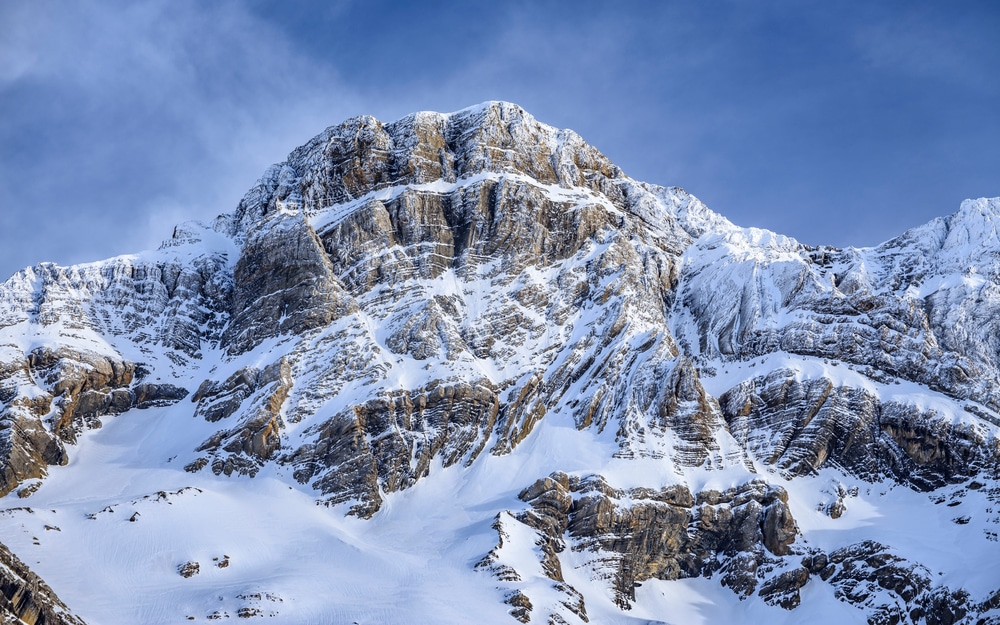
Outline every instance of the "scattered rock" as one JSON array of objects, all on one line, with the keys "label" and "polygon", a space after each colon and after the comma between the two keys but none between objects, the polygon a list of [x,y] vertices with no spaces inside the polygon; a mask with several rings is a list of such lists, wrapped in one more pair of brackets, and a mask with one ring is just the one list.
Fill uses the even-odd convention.
[{"label": "scattered rock", "polygon": [[[590,551],[603,570],[609,572],[617,603],[627,609],[635,599],[635,585],[649,578],[669,580],[724,573],[723,583],[744,597],[756,589],[756,569],[771,555],[784,555],[795,538],[796,530],[784,490],[756,480],[726,491],[704,491],[694,496],[684,485],[655,490],[643,488],[621,491],[612,488],[600,475],[581,479],[556,472],[521,491],[520,498],[530,504],[530,509],[516,516],[517,520],[539,531],[543,571],[554,581],[563,582],[559,554],[570,540],[574,550]],[[788,603],[792,598],[778,598],[779,588],[768,594]]]},{"label": "scattered rock", "polygon": [[205,457],[200,457],[185,466],[184,469],[186,472],[195,473],[199,471],[203,468],[209,464],[209,459]]},{"label": "scattered rock", "polygon": [[5,546],[0,543],[0,622],[9,623],[47,625],[84,625],[83,621],[72,614],[69,608],[61,602],[54,592]]},{"label": "scattered rock", "polygon": [[200,563],[194,561],[190,561],[182,564],[178,566],[178,573],[185,578],[189,578],[199,573],[200,571]]},{"label": "scattered rock", "polygon": [[801,597],[798,591],[808,582],[810,573],[808,569],[799,567],[782,573],[769,579],[762,585],[758,594],[770,605],[776,605],[788,610],[792,610],[800,605]]},{"label": "scattered rock", "polygon": [[31,483],[22,488],[17,491],[17,496],[22,499],[30,496],[39,489],[42,483],[40,480]]},{"label": "scattered rock", "polygon": [[515,590],[506,596],[505,603],[513,608],[510,612],[511,616],[523,623],[528,623],[530,620],[530,615],[533,607],[528,597],[519,591]]}]

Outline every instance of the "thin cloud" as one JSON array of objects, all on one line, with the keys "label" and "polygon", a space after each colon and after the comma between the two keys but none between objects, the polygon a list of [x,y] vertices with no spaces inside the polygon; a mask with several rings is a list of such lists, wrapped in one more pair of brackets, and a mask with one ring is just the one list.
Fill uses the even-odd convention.
[{"label": "thin cloud", "polygon": [[[33,220],[44,228],[4,247],[0,265],[7,274],[25,264],[46,260],[77,262],[155,244],[170,232],[148,232],[147,223],[162,227],[162,206],[171,205],[170,218],[209,218],[232,207],[268,164],[357,106],[353,92],[340,81],[334,69],[299,54],[284,33],[232,3],[159,2],[112,5],[94,3],[36,3],[5,6],[2,17],[5,29],[20,35],[3,41],[2,54],[16,69],[1,76],[0,136],[10,139],[0,150],[0,207],[17,221],[17,207],[34,206]],[[26,223],[14,230],[31,232]]]},{"label": "thin cloud", "polygon": [[997,120],[997,13],[973,2],[968,15],[928,3],[624,3],[582,2],[569,11],[560,3],[526,2],[457,6],[441,1],[415,7],[388,2],[291,4],[269,0],[209,4],[183,0],[109,4],[14,1],[0,4],[0,209],[7,232],[21,233],[0,249],[0,274],[37,260],[80,261],[157,244],[176,219],[209,218],[232,207],[265,167],[330,124],[363,112],[388,121],[416,110],[453,110],[491,98],[517,101],[544,122],[575,129],[635,178],[686,187],[737,223],[768,227],[812,243],[871,244],[956,207],[965,195],[995,195]]},{"label": "thin cloud", "polygon": [[983,38],[980,34],[984,19],[1000,27],[1000,19],[975,15],[963,16],[961,6],[949,7],[948,15],[940,15],[938,7],[917,4],[858,27],[854,41],[859,53],[870,67],[946,84],[961,83],[963,87],[977,91],[996,90],[995,65],[998,60],[996,41]]}]

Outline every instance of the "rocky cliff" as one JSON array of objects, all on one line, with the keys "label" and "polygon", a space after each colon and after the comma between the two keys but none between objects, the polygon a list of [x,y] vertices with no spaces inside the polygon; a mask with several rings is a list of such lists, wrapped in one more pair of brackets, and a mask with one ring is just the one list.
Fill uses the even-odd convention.
[{"label": "rocky cliff", "polygon": [[[465,622],[472,611],[496,622],[683,622],[682,611],[720,619],[727,604],[752,606],[741,618],[802,619],[822,613],[869,623],[1000,623],[1000,576],[983,564],[998,556],[1000,437],[997,310],[1000,305],[1000,200],[969,200],[958,212],[871,249],[812,248],[771,232],[736,227],[684,191],[634,181],[575,133],[542,124],[514,104],[489,103],[451,114],[419,113],[388,124],[363,116],[329,128],[267,171],[235,208],[209,225],[184,224],[156,251],[67,268],[46,264],[19,272],[0,287],[0,491],[11,510],[24,497],[57,515],[71,540],[28,541],[32,520],[15,511],[5,517],[16,553],[43,551],[42,573],[82,616],[100,623],[259,616],[283,622],[404,621],[401,605],[421,606],[416,622]],[[99,602],[55,564],[62,553],[78,559],[114,543],[114,563],[152,555],[151,569],[122,583],[121,601]],[[323,577],[343,580],[344,597],[302,590]],[[940,557],[941,537],[969,546],[961,557]],[[457,583],[468,592],[444,606],[437,598]],[[715,597],[698,609],[678,589]],[[382,584],[360,584],[370,571]]]}]

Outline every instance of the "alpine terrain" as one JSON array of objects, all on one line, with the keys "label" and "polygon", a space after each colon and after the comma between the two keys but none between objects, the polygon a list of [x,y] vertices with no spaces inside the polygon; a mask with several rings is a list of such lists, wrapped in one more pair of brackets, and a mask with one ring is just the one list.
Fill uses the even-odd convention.
[{"label": "alpine terrain", "polygon": [[575,133],[541,124],[515,104],[492,102],[453,113],[417,113],[391,123],[361,116],[329,128],[268,170],[233,210],[210,224],[180,224],[160,249],[67,268],[46,263],[20,271],[0,286],[0,609],[5,623],[147,625],[243,618],[271,624],[642,624],[755,623],[1000,624],[1000,198],[965,201],[957,211],[873,248],[810,247],[769,231],[735,226],[683,190],[634,181]]}]

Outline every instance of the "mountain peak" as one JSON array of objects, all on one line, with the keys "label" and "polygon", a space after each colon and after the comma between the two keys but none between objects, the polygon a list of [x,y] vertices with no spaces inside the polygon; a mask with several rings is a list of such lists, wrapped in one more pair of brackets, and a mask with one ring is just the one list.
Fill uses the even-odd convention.
[{"label": "mountain peak", "polygon": [[958,214],[978,214],[982,216],[996,217],[1000,215],[1000,197],[993,197],[991,198],[983,197],[976,199],[966,199],[961,204]]},{"label": "mountain peak", "polygon": [[1000,225],[1000,197],[990,198],[968,199],[962,202],[960,209],[946,219],[948,232],[942,247],[943,252],[961,256],[972,262],[978,261],[975,257],[976,250],[996,249],[1000,244],[1000,235],[997,230]]},{"label": "mountain peak", "polygon": [[448,113],[439,113],[427,111],[416,113],[414,115],[442,115],[446,117],[467,118],[482,120],[481,124],[496,120],[507,122],[522,120],[532,123],[537,123],[536,119],[525,109],[518,104],[506,101],[492,100],[473,105]]},{"label": "mountain peak", "polygon": [[331,126],[265,172],[236,208],[209,226],[182,224],[160,250],[71,267],[43,265],[0,284],[0,535],[14,553],[34,562],[53,594],[0,546],[0,586],[26,590],[12,617],[34,614],[76,625],[55,595],[90,622],[162,624],[266,615],[275,625],[319,622],[558,623],[700,620],[789,623],[827,614],[831,622],[911,622],[934,612],[965,625],[1000,618],[995,575],[1000,482],[1000,296],[995,281],[973,272],[1000,251],[990,228],[996,201],[971,201],[955,214],[873,250],[814,248],[769,231],[737,228],[682,189],[634,181],[575,133],[542,124],[515,104],[489,102],[451,113],[420,112],[386,123],[365,115]]},{"label": "mountain peak", "polygon": [[[601,153],[573,131],[558,129],[539,122],[517,104],[492,101],[450,113],[418,112],[386,124],[370,116],[355,117],[330,127],[290,154],[287,160],[271,167],[241,201],[233,221],[242,232],[260,218],[277,210],[277,204],[300,207],[311,216],[383,191],[418,185],[451,184],[477,177],[519,176],[524,180],[563,189],[583,189],[593,196],[619,201],[632,189],[636,197],[627,203],[648,214],[648,207],[639,206],[639,195],[660,195],[660,210],[667,208],[665,215],[646,214],[658,228],[663,219],[674,219],[672,192],[634,182]],[[691,232],[699,231],[697,223],[721,221],[704,208],[686,202],[694,221],[682,225]]]}]

